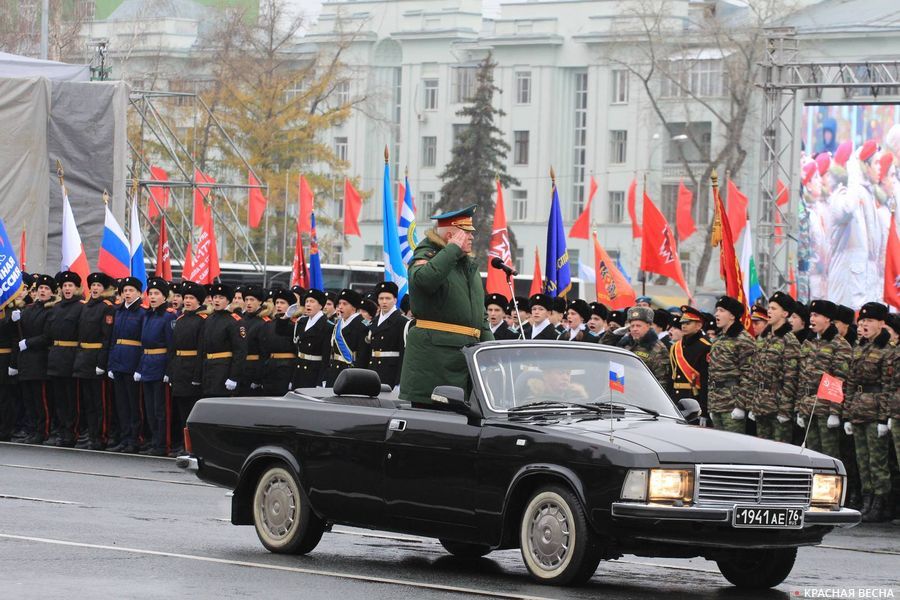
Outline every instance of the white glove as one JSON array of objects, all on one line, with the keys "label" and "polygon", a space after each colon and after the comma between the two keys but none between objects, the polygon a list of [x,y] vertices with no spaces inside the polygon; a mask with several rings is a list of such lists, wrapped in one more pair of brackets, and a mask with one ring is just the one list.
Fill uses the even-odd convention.
[{"label": "white glove", "polygon": [[260,384],[252,383],[250,385],[250,389],[253,390],[260,389],[262,386]]},{"label": "white glove", "polygon": [[133,378],[135,382],[140,382],[141,380],[141,375],[138,371],[133,374]]},{"label": "white glove", "polygon": [[11,319],[13,322],[17,322],[20,320],[21,316],[21,311],[18,309],[12,311],[11,315]]},{"label": "white glove", "polygon": [[106,374],[106,372],[102,369],[98,367],[95,367],[95,372],[97,376],[102,376]]},{"label": "white glove", "polygon": [[742,420],[745,418],[746,414],[744,410],[736,407],[732,410],[731,415],[732,420]]},{"label": "white glove", "polygon": [[20,351],[25,351],[27,348],[27,343],[25,339],[19,341],[18,346]]},{"label": "white glove", "polygon": [[776,417],[777,421],[782,424],[789,422],[791,420],[790,417],[780,414],[779,413]]},{"label": "white glove", "polygon": [[8,376],[12,377],[17,375],[18,374],[18,370],[17,369],[12,367],[8,367]]},{"label": "white glove", "polygon": [[169,379],[168,375],[164,375],[163,378],[163,383],[169,383]]},{"label": "white glove", "polygon": [[839,417],[833,414],[828,417],[826,425],[827,425],[827,428],[831,429],[839,427],[841,422]]},{"label": "white glove", "polygon": [[853,435],[853,427],[851,422],[848,421],[843,423],[843,428],[846,435],[851,436]]},{"label": "white glove", "polygon": [[114,373],[112,371],[108,371],[110,372],[107,372],[107,376],[111,379],[114,379]]},{"label": "white glove", "polygon": [[237,382],[230,379],[226,379],[225,386],[228,391],[233,391],[235,390],[237,386]]},{"label": "white glove", "polygon": [[801,414],[797,414],[796,418],[796,422],[799,427],[804,428],[806,425],[805,419]]},{"label": "white glove", "polygon": [[889,429],[887,424],[879,423],[877,425],[877,437],[881,438],[885,436],[889,433]]},{"label": "white glove", "polygon": [[196,382],[192,381],[191,384],[193,386],[200,386],[201,384],[200,382]]},{"label": "white glove", "polygon": [[752,421],[756,421],[756,417],[752,410],[748,412],[747,418]]}]

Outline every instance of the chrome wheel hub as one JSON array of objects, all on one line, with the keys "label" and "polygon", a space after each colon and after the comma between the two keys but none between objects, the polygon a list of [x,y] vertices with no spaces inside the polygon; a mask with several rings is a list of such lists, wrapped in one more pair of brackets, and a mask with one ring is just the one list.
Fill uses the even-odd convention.
[{"label": "chrome wheel hub", "polygon": [[528,537],[530,547],[529,550],[538,566],[546,570],[553,570],[560,566],[565,559],[569,549],[570,539],[570,531],[569,516],[563,508],[555,502],[549,501],[539,504],[532,512]]},{"label": "chrome wheel hub", "polygon": [[260,512],[266,529],[273,538],[283,538],[291,529],[294,523],[297,511],[295,494],[290,484],[285,478],[278,476],[273,476],[266,484],[260,500]]}]

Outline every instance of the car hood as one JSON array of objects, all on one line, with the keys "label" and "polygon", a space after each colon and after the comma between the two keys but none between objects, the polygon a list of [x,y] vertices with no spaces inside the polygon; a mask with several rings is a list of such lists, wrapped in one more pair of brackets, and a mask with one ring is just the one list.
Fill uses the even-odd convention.
[{"label": "car hood", "polygon": [[[613,422],[612,435],[615,439],[622,440],[635,444],[655,453],[661,463],[691,463],[756,464],[792,467],[834,469],[843,470],[839,462],[828,456],[793,445],[761,439],[753,436],[690,425],[669,419],[635,418],[625,418]],[[546,424],[548,427],[605,443],[610,440],[610,421],[606,419],[580,419],[576,417]]]}]

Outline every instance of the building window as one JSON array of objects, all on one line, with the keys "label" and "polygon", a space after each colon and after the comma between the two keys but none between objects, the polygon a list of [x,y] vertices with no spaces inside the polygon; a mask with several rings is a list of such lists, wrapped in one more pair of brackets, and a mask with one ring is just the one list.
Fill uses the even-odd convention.
[{"label": "building window", "polygon": [[531,71],[522,71],[516,73],[516,104],[523,105],[527,105],[531,103]]},{"label": "building window", "polygon": [[583,211],[585,199],[584,194],[584,186],[586,170],[586,151],[588,91],[588,76],[586,72],[575,73],[573,152],[573,182],[570,218],[574,219]]},{"label": "building window", "polygon": [[422,136],[422,167],[436,167],[437,141],[436,136]]},{"label": "building window", "polygon": [[671,60],[669,71],[662,76],[660,93],[663,98],[673,98],[686,96],[705,97],[718,97],[723,95],[724,85],[724,67],[722,59],[688,60]]},{"label": "building window", "polygon": [[439,84],[437,79],[426,79],[424,82],[424,110],[433,111],[438,109],[438,102]]},{"label": "building window", "polygon": [[348,137],[334,137],[334,151],[335,155],[339,160],[344,161],[348,160]]},{"label": "building window", "polygon": [[610,164],[622,164],[626,162],[627,154],[627,130],[612,130],[609,135],[610,143]]},{"label": "building window", "polygon": [[685,123],[668,123],[668,129],[670,140],[666,148],[665,162],[672,164],[681,164],[683,156],[688,163],[706,163],[710,162],[712,136],[711,132],[712,122]]},{"label": "building window", "polygon": [[608,218],[608,222],[612,224],[618,224],[623,222],[625,209],[625,191],[609,191],[608,196],[609,200],[608,204],[609,208]]},{"label": "building window", "polygon": [[95,0],[78,0],[75,5],[75,22],[93,21],[95,17],[96,5]]},{"label": "building window", "polygon": [[339,81],[335,88],[335,96],[338,108],[350,104],[350,81]]},{"label": "building window", "polygon": [[629,74],[627,70],[612,70],[612,97],[611,102],[614,104],[624,104],[628,102],[628,97],[629,91],[628,87],[629,81],[628,76]]},{"label": "building window", "polygon": [[529,131],[514,131],[514,165],[527,165],[529,160]]},{"label": "building window", "polygon": [[478,68],[476,67],[457,67],[453,69],[453,83],[452,96],[454,103],[462,103],[466,102],[474,95]]},{"label": "building window", "polygon": [[430,218],[433,213],[434,215],[435,197],[435,192],[429,192],[420,192],[417,204],[421,218],[418,220],[421,222]]},{"label": "building window", "polygon": [[513,190],[512,193],[513,204],[512,209],[512,221],[526,221],[528,217],[528,198],[526,190]]},{"label": "building window", "polygon": [[384,260],[384,255],[383,245],[379,244],[366,244],[364,247],[363,259],[367,261],[380,261]]}]

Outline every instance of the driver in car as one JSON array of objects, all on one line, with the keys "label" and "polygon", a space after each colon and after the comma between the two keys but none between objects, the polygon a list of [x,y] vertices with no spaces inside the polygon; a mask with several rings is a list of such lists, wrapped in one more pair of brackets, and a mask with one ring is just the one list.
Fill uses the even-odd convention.
[{"label": "driver in car", "polygon": [[536,372],[534,377],[528,378],[525,382],[524,399],[526,403],[541,401],[583,401],[588,399],[588,393],[584,386],[572,382],[570,369],[562,365],[553,365],[543,367],[538,375]]}]

